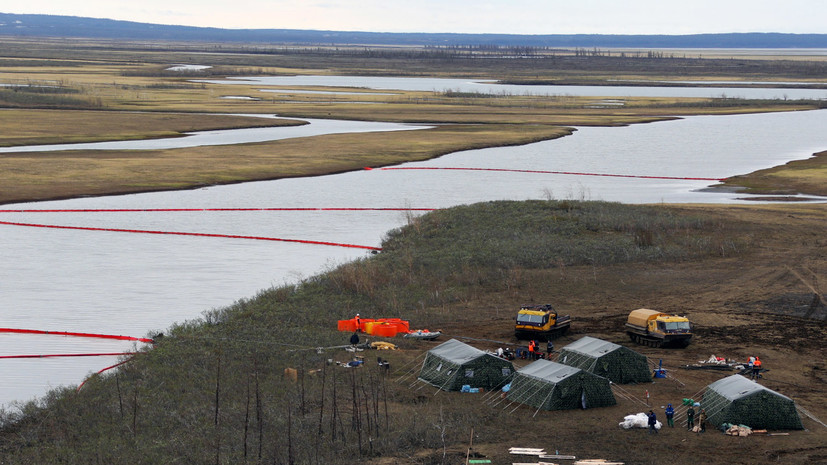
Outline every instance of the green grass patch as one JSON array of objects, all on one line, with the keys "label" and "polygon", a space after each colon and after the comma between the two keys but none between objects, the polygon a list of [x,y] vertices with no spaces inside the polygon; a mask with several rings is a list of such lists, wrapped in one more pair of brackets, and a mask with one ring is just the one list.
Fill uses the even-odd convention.
[{"label": "green grass patch", "polygon": [[67,95],[80,93],[75,89],[36,87],[17,86],[8,88],[0,87],[0,106],[12,107],[39,108],[101,108],[101,101],[89,98],[78,98]]}]

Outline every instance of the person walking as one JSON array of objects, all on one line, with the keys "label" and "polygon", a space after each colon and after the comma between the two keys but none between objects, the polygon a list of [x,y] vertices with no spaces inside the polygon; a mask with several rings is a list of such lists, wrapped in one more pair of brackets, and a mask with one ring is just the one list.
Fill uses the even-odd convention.
[{"label": "person walking", "polygon": [[695,411],[692,405],[690,405],[686,412],[687,418],[687,428],[691,431],[694,427],[695,426],[694,419],[695,415]]},{"label": "person walking", "polygon": [[760,374],[762,363],[759,357],[755,357],[754,363],[753,364],[752,379],[756,380],[760,378]]},{"label": "person walking", "polygon": [[671,427],[674,428],[674,423],[673,419],[674,413],[674,408],[673,408],[671,403],[670,402],[665,410],[665,415],[667,420],[667,424]]},{"label": "person walking", "polygon": [[648,421],[649,431],[650,434],[657,434],[657,430],[656,426],[657,422],[657,418],[656,415],[653,410],[650,410],[648,417]]},{"label": "person walking", "polygon": [[387,360],[383,360],[381,357],[377,357],[377,362],[379,367],[383,372],[384,376],[388,374],[390,368],[390,364]]},{"label": "person walking", "polygon": [[699,424],[700,428],[700,432],[705,432],[707,419],[708,419],[708,416],[705,410],[705,409],[702,408],[698,416]]},{"label": "person walking", "polygon": [[553,342],[549,339],[547,343],[546,350],[546,356],[547,360],[551,360],[551,356],[554,350],[554,346]]}]

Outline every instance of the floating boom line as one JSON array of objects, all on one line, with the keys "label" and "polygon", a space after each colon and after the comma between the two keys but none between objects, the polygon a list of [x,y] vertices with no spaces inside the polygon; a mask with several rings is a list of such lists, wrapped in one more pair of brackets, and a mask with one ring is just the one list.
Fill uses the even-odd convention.
[{"label": "floating boom line", "polygon": [[116,353],[74,353],[52,354],[31,354],[9,355],[4,355],[0,356],[0,359],[21,359],[44,358],[54,358],[77,357],[87,357],[110,356],[120,356],[135,355],[135,352],[118,352]]},{"label": "floating boom line", "polygon": [[8,328],[0,328],[0,333],[40,334],[45,335],[54,335],[78,337],[122,340],[135,341],[149,343],[154,343],[153,339],[149,338],[115,335],[91,333],[56,331],[26,329]]},{"label": "floating boom line", "polygon": [[525,173],[565,175],[586,176],[610,177],[645,179],[680,180],[699,181],[712,181],[721,182],[728,178],[694,177],[660,176],[648,175],[619,174],[603,173],[579,172],[538,170],[518,169],[494,168],[458,167],[386,167],[376,168],[366,167],[365,170],[446,170],[469,171],[483,171],[502,172]]},{"label": "floating boom line", "polygon": [[0,221],[0,225],[61,229],[113,232],[147,234],[189,236],[202,237],[221,238],[284,242],[317,245],[321,245],[363,249],[375,251],[382,251],[381,247],[321,241],[282,238],[259,236],[253,236],[211,233],[205,233],[170,231],[126,229],[116,228],[106,228],[57,225]]},{"label": "floating boom line", "polygon": [[378,207],[240,207],[238,208],[108,208],[86,209],[0,209],[0,213],[90,213],[153,212],[241,212],[264,211],[389,211],[393,212],[398,211],[432,211],[436,208],[410,208]]}]

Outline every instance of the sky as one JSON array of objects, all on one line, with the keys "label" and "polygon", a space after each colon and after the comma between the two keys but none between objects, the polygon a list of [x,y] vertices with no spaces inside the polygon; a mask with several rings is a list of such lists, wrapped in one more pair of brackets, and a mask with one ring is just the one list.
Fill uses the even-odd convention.
[{"label": "sky", "polygon": [[383,32],[554,34],[683,34],[740,32],[827,33],[827,1],[819,0],[490,0],[153,0],[24,0],[0,0],[0,13],[67,15],[163,24],[241,29],[300,29]]}]

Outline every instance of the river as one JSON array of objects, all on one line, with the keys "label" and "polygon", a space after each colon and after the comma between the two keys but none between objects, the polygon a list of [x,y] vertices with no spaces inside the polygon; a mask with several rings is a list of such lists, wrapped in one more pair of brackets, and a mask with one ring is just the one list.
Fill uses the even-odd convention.
[{"label": "river", "polygon": [[616,86],[536,85],[499,84],[494,81],[445,78],[359,76],[315,75],[303,76],[240,76],[219,80],[198,80],[194,82],[253,85],[289,87],[317,86],[322,87],[349,87],[359,89],[382,90],[402,90],[432,92],[453,91],[475,93],[512,95],[565,96],[579,96],[608,98],[637,97],[673,97],[716,98],[721,97],[751,99],[811,99],[822,100],[827,99],[827,89],[802,88],[714,87],[620,85]]}]

